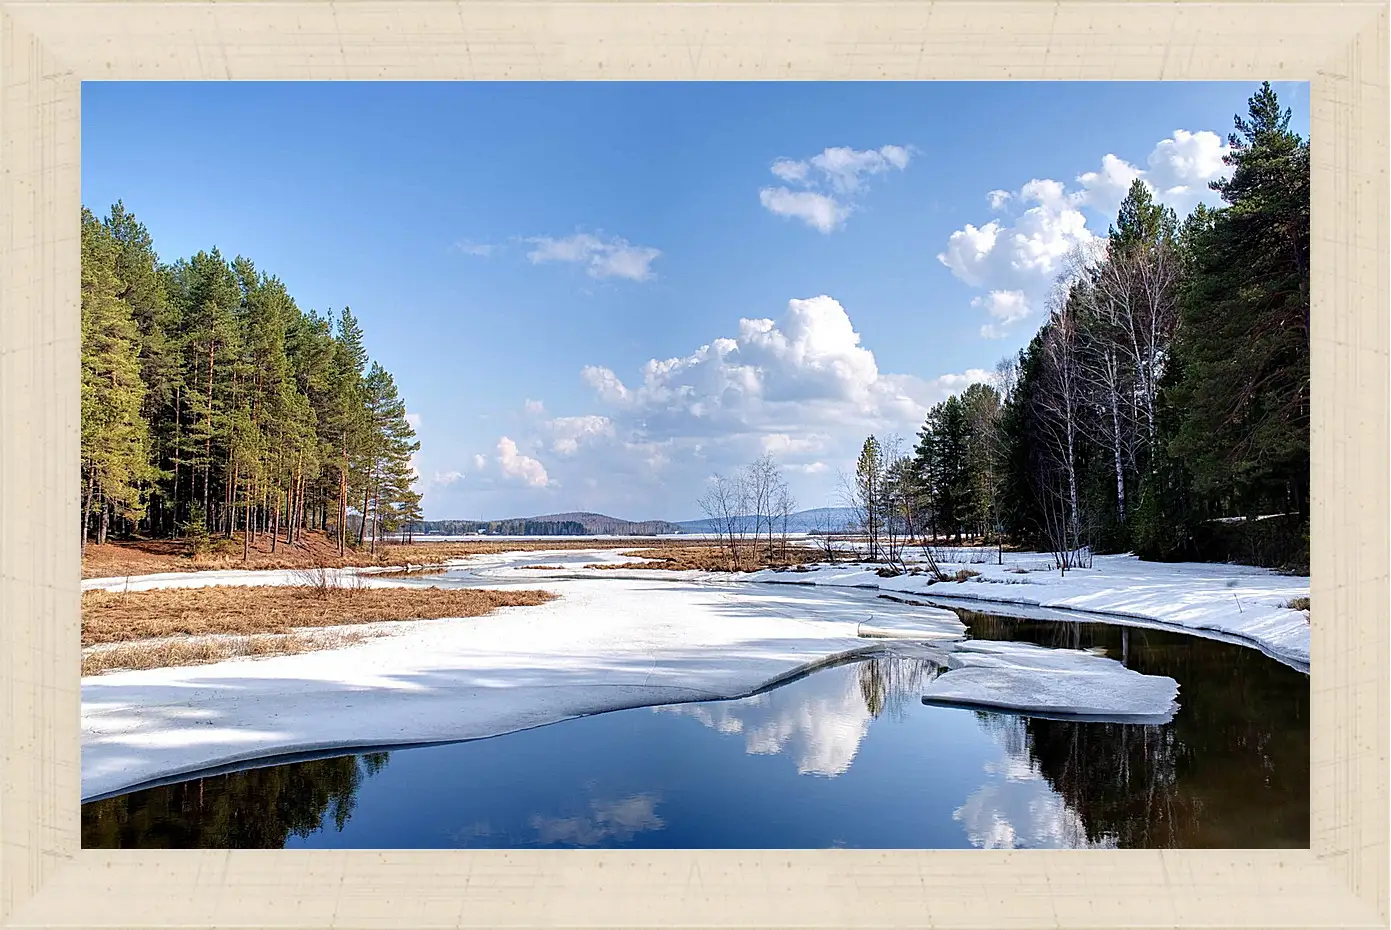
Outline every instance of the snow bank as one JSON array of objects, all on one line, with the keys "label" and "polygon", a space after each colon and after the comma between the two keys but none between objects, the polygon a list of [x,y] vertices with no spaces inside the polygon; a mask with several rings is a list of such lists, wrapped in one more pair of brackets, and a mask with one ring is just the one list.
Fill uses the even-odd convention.
[{"label": "snow bank", "polygon": [[1028,713],[1125,722],[1164,723],[1171,720],[1177,708],[1178,683],[1169,677],[1141,674],[1103,656],[1084,650],[1050,649],[1026,643],[971,641],[960,644],[947,655],[948,671],[924,686],[923,702],[988,707]]},{"label": "snow bank", "polygon": [[823,566],[804,571],[763,571],[747,576],[750,581],[875,588],[879,590],[926,596],[952,603],[982,602],[980,609],[990,611],[992,605],[1012,604],[1063,609],[1092,615],[1091,619],[1131,619],[1184,630],[1210,630],[1233,637],[1305,672],[1309,668],[1310,632],[1308,614],[1283,607],[1294,598],[1310,596],[1308,577],[1286,576],[1264,569],[1222,564],[1145,562],[1129,555],[1096,556],[1091,569],[1069,569],[1065,576],[1041,568],[1048,556],[1035,553],[1005,553],[1004,564],[943,563],[941,567],[952,574],[962,568],[981,573],[968,581],[934,583],[924,574],[884,578],[867,566]]},{"label": "snow bank", "polygon": [[[187,667],[111,673],[82,679],[82,798],[91,799],[178,775],[285,754],[481,738],[597,712],[640,706],[740,697],[828,661],[902,648],[930,648],[950,654],[966,645],[964,625],[949,611],[880,600],[861,592],[822,587],[780,587],[706,578],[632,577],[628,571],[583,570],[572,566],[601,560],[595,554],[570,551],[560,571],[525,570],[522,565],[562,563],[534,552],[491,555],[431,578],[362,579],[373,585],[501,586],[519,584],[553,591],[562,597],[537,607],[507,609],[476,619],[415,621],[393,625],[394,633],[340,649]],[[997,697],[1049,691],[1048,680],[1075,668],[1075,657],[1050,666],[1027,651],[998,655],[990,674],[1013,676]],[[1072,691],[1059,691],[1050,708],[1075,705],[1098,711],[1108,695],[1124,714],[1162,688],[1135,674],[1095,688],[1085,703]],[[175,584],[295,583],[289,572],[183,573],[170,580]],[[924,645],[862,636],[868,629],[921,641]],[[968,682],[974,657],[943,677]],[[1099,679],[1102,663],[1120,664],[1088,655]],[[1130,686],[1146,692],[1139,699],[1125,692]],[[991,695],[976,694],[976,704],[988,703]]]}]

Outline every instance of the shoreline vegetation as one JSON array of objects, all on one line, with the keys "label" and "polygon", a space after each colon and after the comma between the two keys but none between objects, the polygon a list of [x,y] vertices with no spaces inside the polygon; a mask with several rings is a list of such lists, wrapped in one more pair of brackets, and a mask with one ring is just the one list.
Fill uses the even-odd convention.
[{"label": "shoreline vegetation", "polygon": [[[305,531],[291,547],[282,542],[273,549],[264,535],[246,546],[240,533],[230,539],[201,548],[191,539],[111,539],[102,544],[89,544],[83,554],[82,578],[86,579],[225,569],[259,570],[278,569],[358,568],[433,565],[453,559],[510,551],[529,551],[627,548],[651,544],[651,537],[573,540],[485,540],[461,542],[420,541],[380,544],[374,550],[347,547],[341,556],[332,537],[322,533]],[[665,548],[701,544],[704,540],[672,540],[661,543]]]},{"label": "shoreline vegetation", "polygon": [[503,607],[537,606],[555,599],[555,594],[540,590],[442,589],[438,587],[361,587],[352,579],[320,584],[269,586],[212,586],[196,588],[162,588],[132,592],[92,590],[82,593],[82,676],[116,670],[156,668],[208,663],[236,657],[286,654],[349,646],[374,633],[341,629],[352,626],[438,619],[457,619],[483,616]]},{"label": "shoreline vegetation", "polygon": [[731,556],[726,546],[710,545],[707,540],[704,545],[682,545],[626,549],[623,554],[648,561],[587,564],[584,568],[610,570],[633,569],[651,569],[677,571],[700,571],[744,573],[768,569],[788,568],[818,561],[822,558],[821,552],[806,546],[785,544],[768,549],[754,549],[750,547],[740,553],[738,563]]}]

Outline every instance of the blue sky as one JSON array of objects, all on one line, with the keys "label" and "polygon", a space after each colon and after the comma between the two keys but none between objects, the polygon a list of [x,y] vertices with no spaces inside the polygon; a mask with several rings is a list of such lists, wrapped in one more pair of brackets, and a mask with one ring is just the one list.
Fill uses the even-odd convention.
[{"label": "blue sky", "polygon": [[[1043,296],[1067,251],[1104,232],[1129,179],[1140,176],[1183,213],[1221,170],[1221,146],[1256,83],[459,84],[454,83],[84,83],[82,201],[99,214],[120,198],[149,229],[166,260],[216,246],[282,278],[302,308],[352,309],[366,328],[370,353],[394,374],[423,441],[417,459],[428,517],[496,518],[583,508],[631,518],[693,518],[703,479],[770,450],[784,466],[802,507],[835,504],[837,477],[868,432],[912,434],[925,409],[1023,345],[1038,326]],[[1308,84],[1276,84],[1300,134],[1308,133]]]}]

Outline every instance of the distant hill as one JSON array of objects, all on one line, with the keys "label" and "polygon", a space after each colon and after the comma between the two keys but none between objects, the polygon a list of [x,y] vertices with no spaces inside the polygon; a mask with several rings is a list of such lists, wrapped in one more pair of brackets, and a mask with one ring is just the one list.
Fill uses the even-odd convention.
[{"label": "distant hill", "polygon": [[[844,507],[828,507],[801,511],[790,515],[787,525],[788,532],[804,533],[845,530],[851,528],[855,521],[853,509]],[[676,524],[683,533],[713,533],[717,531],[712,521],[705,519],[682,521]],[[752,515],[739,517],[741,524],[746,531],[752,531],[757,519]]]},{"label": "distant hill", "polygon": [[489,521],[465,520],[422,521],[414,524],[414,532],[421,535],[467,535],[477,533],[492,535],[592,535],[641,536],[680,533],[680,528],[676,524],[665,521],[631,521],[592,512],[571,512]]},{"label": "distant hill", "polygon": [[[651,536],[655,535],[716,533],[716,529],[709,520],[695,520],[676,522],[660,520],[632,521],[593,512],[567,512],[489,521],[469,520],[442,520],[417,522],[412,529],[416,535],[466,535],[478,533],[493,535],[543,535],[552,536],[575,535]],[[836,532],[850,528],[854,522],[854,511],[844,507],[828,507],[797,512],[789,517],[787,529],[791,533]],[[754,516],[740,517],[745,531],[752,531],[756,521]]]},{"label": "distant hill", "polygon": [[584,533],[590,535],[646,535],[673,534],[681,531],[677,524],[662,520],[632,521],[592,512],[568,512],[527,518],[539,522],[574,523],[584,526]]}]

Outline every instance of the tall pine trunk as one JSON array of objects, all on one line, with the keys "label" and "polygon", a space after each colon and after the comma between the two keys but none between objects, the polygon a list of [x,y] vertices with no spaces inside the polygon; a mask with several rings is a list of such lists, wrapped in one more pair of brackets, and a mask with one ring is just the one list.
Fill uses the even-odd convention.
[{"label": "tall pine trunk", "polygon": [[365,483],[363,503],[357,543],[359,547],[363,545],[366,529],[368,511],[372,486],[372,482],[370,476]]},{"label": "tall pine trunk", "polygon": [[239,465],[233,465],[231,479],[227,484],[224,503],[225,513],[226,539],[232,539],[234,535],[235,514],[234,501],[234,489],[240,480]]},{"label": "tall pine trunk", "polygon": [[109,524],[109,506],[103,490],[99,497],[99,502],[101,510],[100,514],[98,534],[98,544],[101,545],[105,544],[107,536]]},{"label": "tall pine trunk", "polygon": [[83,511],[82,540],[83,552],[88,541],[90,532],[90,517],[95,490],[95,470],[91,470],[89,474],[88,486]]},{"label": "tall pine trunk", "polygon": [[346,542],[347,499],[347,478],[348,460],[345,438],[342,451],[342,461],[340,471],[339,494],[339,511],[337,531],[339,553],[340,557],[345,554]]},{"label": "tall pine trunk", "polygon": [[181,393],[182,385],[175,388],[174,411],[174,420],[173,461],[172,518],[176,535],[179,527],[179,494],[181,463]]},{"label": "tall pine trunk", "polygon": [[[213,404],[213,380],[215,345],[215,340],[210,339],[208,369],[208,380],[206,416],[207,437],[205,443],[204,478],[204,509],[207,520],[211,521],[210,502],[210,474],[212,465],[211,454],[211,441],[213,430],[212,420]],[[209,529],[213,528],[209,522]]]}]

